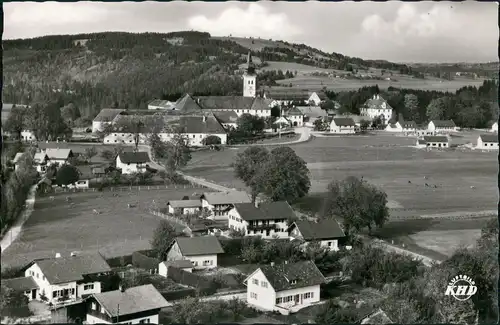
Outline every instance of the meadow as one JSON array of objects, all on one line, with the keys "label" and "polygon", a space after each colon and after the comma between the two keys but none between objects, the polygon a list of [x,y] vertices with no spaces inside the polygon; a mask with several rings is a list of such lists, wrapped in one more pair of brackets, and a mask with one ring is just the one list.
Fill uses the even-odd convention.
[{"label": "meadow", "polygon": [[[150,249],[150,241],[154,231],[161,219],[147,212],[152,206],[164,207],[169,200],[180,199],[185,195],[191,196],[195,193],[199,194],[207,189],[176,189],[148,190],[144,188],[140,191],[133,187],[131,191],[110,192],[112,191],[97,192],[63,193],[54,195],[53,201],[49,196],[37,196],[35,204],[35,208],[32,214],[25,224],[19,238],[8,248],[2,254],[2,269],[11,266],[22,266],[36,258],[53,257],[57,252],[67,256],[71,251],[90,252],[98,250],[105,258],[109,258],[131,254],[139,250]],[[68,195],[71,199],[72,205],[65,200]],[[127,208],[129,203],[136,206],[132,208]],[[182,226],[176,225],[177,230],[182,230]],[[101,214],[93,214],[94,208]]]}]

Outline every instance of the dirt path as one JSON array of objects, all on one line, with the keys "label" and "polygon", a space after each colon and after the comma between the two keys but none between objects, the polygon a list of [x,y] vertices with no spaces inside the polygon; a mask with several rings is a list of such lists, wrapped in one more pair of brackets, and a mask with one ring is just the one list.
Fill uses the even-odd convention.
[{"label": "dirt path", "polygon": [[36,184],[30,188],[28,196],[25,202],[26,206],[18,220],[15,222],[5,234],[1,241],[0,240],[1,252],[2,252],[6,249],[17,239],[21,232],[23,224],[28,220],[34,209],[35,198],[36,188]]},{"label": "dirt path", "polygon": [[421,260],[423,264],[429,267],[433,265],[435,263],[440,263],[442,262],[431,258],[430,257],[419,254],[413,252],[390,244],[382,240],[375,239],[373,242],[376,247],[379,247],[387,251],[392,252],[393,252],[404,255],[409,255],[417,259]]}]

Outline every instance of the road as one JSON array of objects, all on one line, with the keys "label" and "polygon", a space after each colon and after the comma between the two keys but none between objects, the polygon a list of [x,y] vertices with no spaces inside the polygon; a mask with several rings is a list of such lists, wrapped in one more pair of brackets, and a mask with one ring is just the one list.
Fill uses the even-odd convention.
[{"label": "road", "polygon": [[306,127],[298,127],[294,128],[295,133],[301,134],[300,135],[299,139],[291,141],[286,142],[274,143],[267,143],[245,144],[231,145],[228,147],[239,147],[260,146],[271,146],[284,145],[288,145],[300,143],[308,141],[311,137],[311,133],[310,128]]},{"label": "road", "polygon": [[21,215],[15,223],[10,228],[4,235],[0,242],[1,252],[2,252],[6,249],[17,239],[21,232],[23,224],[27,221],[34,209],[35,198],[36,188],[36,184],[29,189],[28,196],[25,202],[26,206]]},{"label": "road", "polygon": [[372,242],[375,247],[379,247],[389,252],[393,252],[404,255],[409,255],[417,259],[421,260],[423,264],[429,267],[433,265],[433,263],[440,263],[440,261],[436,260],[433,259],[423,255],[415,253],[387,243],[381,240],[377,239],[371,239]]}]

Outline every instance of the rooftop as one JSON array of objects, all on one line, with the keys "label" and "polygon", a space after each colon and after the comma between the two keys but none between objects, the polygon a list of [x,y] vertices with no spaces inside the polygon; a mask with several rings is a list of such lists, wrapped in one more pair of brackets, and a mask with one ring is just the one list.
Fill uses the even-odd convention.
[{"label": "rooftop", "polygon": [[433,123],[435,127],[456,127],[456,126],[453,120],[432,120],[431,122]]},{"label": "rooftop", "polygon": [[355,123],[353,119],[352,118],[338,117],[334,117],[333,120],[337,126],[355,126]]},{"label": "rooftop", "polygon": [[201,236],[199,237],[178,237],[175,241],[178,245],[181,252],[183,256],[209,255],[225,253],[217,237],[213,236]]},{"label": "rooftop", "polygon": [[10,288],[15,291],[27,291],[29,290],[38,288],[38,286],[34,280],[33,277],[29,276],[31,277],[22,277],[7,279],[3,279],[1,280],[2,284],[9,288]]},{"label": "rooftop", "polygon": [[172,200],[166,203],[174,208],[190,208],[201,207],[202,205],[200,200]]},{"label": "rooftop", "polygon": [[63,160],[67,159],[72,155],[72,151],[71,149],[63,148],[64,149],[56,148],[47,148],[46,150],[45,148],[45,153],[48,157],[50,159]]},{"label": "rooftop", "polygon": [[[295,221],[294,224],[298,229],[305,240],[316,240],[336,238],[340,238],[345,237],[345,235],[337,221],[331,219],[327,219],[316,222],[315,221],[301,220]],[[294,227],[292,225],[290,228]]]},{"label": "rooftop", "polygon": [[423,139],[426,142],[448,142],[448,138],[445,136],[424,136]]},{"label": "rooftop", "polygon": [[121,162],[124,163],[145,163],[150,161],[149,156],[147,152],[123,152],[118,155],[118,158],[119,156]]},{"label": "rooftop", "polygon": [[325,279],[323,275],[312,261],[301,261],[301,262],[281,264],[269,265],[259,267],[275,291],[280,291],[317,285],[324,283]]},{"label": "rooftop", "polygon": [[100,122],[109,122],[113,121],[115,117],[124,112],[126,111],[122,109],[116,109],[106,108],[101,110],[97,116],[95,117],[93,121]]},{"label": "rooftop", "polygon": [[295,214],[293,210],[290,206],[286,201],[279,201],[277,202],[268,202],[259,204],[257,208],[253,203],[246,203],[234,204],[235,208],[243,220],[249,221],[258,220],[290,219],[294,218]]},{"label": "rooftop", "polygon": [[498,135],[496,134],[482,134],[479,136],[483,142],[494,143],[498,143]]},{"label": "rooftop", "polygon": [[251,203],[251,199],[247,192],[241,191],[229,191],[227,192],[206,192],[202,194],[201,198],[206,200],[209,204],[213,205],[222,204]]}]

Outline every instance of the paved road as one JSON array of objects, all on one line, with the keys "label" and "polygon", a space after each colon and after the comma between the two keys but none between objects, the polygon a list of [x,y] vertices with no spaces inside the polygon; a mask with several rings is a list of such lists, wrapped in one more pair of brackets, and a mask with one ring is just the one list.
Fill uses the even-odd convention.
[{"label": "paved road", "polygon": [[34,209],[35,197],[36,189],[36,185],[31,187],[26,200],[26,206],[19,219],[13,224],[7,232],[6,230],[4,237],[0,240],[1,252],[2,252],[6,249],[17,239],[21,232],[23,224],[28,220]]}]

